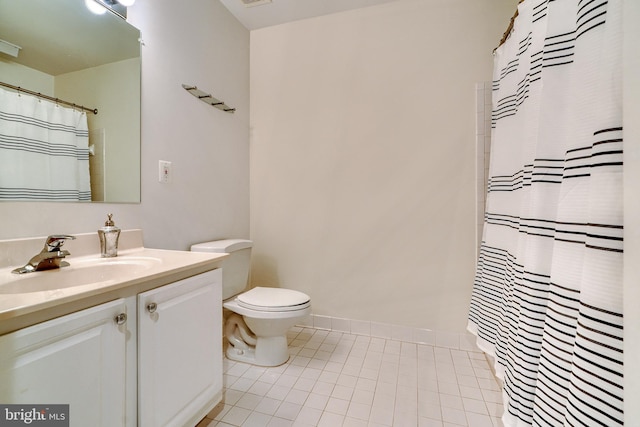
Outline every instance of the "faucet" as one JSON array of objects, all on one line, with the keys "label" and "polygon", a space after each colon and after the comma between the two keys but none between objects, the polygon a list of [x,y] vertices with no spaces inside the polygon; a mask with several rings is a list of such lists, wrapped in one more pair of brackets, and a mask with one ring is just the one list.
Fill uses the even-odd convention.
[{"label": "faucet", "polygon": [[49,235],[46,240],[42,251],[30,259],[25,266],[12,270],[12,273],[19,274],[58,268],[69,265],[70,264],[61,260],[71,254],[66,250],[61,250],[61,247],[67,239],[74,240],[76,236],[66,235]]}]

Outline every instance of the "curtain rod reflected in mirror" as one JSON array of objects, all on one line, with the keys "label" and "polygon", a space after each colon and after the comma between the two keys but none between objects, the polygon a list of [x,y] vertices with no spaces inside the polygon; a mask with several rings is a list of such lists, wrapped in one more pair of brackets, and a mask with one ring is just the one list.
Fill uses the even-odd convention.
[{"label": "curtain rod reflected in mirror", "polygon": [[98,115],[98,108],[90,108],[57,98],[55,98],[17,86],[12,85],[4,82],[0,82],[0,86],[4,87],[34,96],[51,101],[55,103],[69,106],[73,108],[92,113]]}]

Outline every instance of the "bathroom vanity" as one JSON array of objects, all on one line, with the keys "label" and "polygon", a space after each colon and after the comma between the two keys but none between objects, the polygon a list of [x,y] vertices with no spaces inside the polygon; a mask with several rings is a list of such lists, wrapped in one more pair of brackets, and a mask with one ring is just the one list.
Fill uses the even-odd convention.
[{"label": "bathroom vanity", "polygon": [[11,269],[23,263],[41,245],[43,238],[0,242],[0,376],[0,404],[17,403],[27,405],[69,404],[70,426],[187,426],[196,424],[222,399],[222,318],[220,262],[226,255],[148,249],[143,247],[141,230],[122,232],[120,256],[101,259],[97,234],[79,235],[75,241],[67,243],[69,267],[20,275],[12,274]]}]

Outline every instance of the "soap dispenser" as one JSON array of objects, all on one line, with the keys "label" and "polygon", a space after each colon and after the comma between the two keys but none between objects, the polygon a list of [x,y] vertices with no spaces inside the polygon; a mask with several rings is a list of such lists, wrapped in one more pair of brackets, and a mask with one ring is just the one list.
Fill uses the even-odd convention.
[{"label": "soap dispenser", "polygon": [[113,214],[108,214],[108,218],[103,227],[101,227],[98,231],[100,241],[101,251],[101,257],[116,257],[117,253],[118,241],[120,233],[120,228],[116,227],[112,219]]}]

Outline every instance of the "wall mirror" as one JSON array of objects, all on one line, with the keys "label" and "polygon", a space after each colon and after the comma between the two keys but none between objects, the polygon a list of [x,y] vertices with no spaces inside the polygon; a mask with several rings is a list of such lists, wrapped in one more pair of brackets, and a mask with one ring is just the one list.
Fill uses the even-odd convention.
[{"label": "wall mirror", "polygon": [[[140,32],[120,17],[108,12],[102,15],[95,15],[86,8],[84,0],[0,0],[0,39],[20,47],[17,57],[0,52],[0,81],[8,84],[98,110],[98,114],[86,113],[89,132],[91,193],[91,201],[121,203],[140,203]],[[0,86],[0,90],[12,90]]]}]

